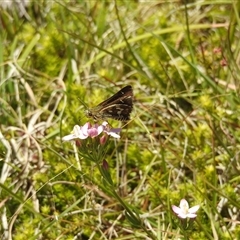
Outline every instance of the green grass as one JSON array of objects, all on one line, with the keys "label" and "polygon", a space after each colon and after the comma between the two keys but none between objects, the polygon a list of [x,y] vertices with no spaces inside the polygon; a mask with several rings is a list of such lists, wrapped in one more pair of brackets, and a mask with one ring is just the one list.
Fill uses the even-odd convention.
[{"label": "green grass", "polygon": [[[26,12],[22,14],[19,8],[1,9],[0,56],[0,210],[1,217],[0,234],[2,239],[78,239],[111,239],[240,239],[239,210],[239,172],[240,107],[239,88],[239,29],[240,25],[239,14],[240,4],[236,1],[151,1],[147,2],[127,1],[34,1],[25,6]],[[108,120],[112,127],[123,127],[120,140],[109,137],[105,145],[100,145],[99,137],[85,139],[76,145],[60,140],[70,133],[75,125],[84,125],[87,121],[94,122],[85,116],[85,108],[95,106],[126,85],[131,85],[134,93],[134,107],[130,122],[126,124],[113,120]],[[182,221],[173,212],[171,206],[178,205],[184,197],[191,206],[201,204],[195,220]]]}]

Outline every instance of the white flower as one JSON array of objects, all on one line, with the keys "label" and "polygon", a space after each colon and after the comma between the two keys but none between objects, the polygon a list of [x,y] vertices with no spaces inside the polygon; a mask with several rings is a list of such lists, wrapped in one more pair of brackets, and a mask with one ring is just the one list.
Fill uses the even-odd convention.
[{"label": "white flower", "polygon": [[107,122],[104,122],[100,125],[96,124],[92,125],[92,124],[88,122],[82,126],[76,125],[75,125],[71,134],[67,135],[62,138],[63,141],[68,141],[76,139],[85,139],[89,137],[94,138],[101,134],[103,132],[115,138],[120,138],[120,135],[118,134],[121,130],[121,128],[110,128]]},{"label": "white flower", "polygon": [[195,213],[199,210],[200,206],[201,205],[197,205],[193,207],[189,208],[189,206],[188,202],[184,199],[183,198],[180,202],[180,203],[179,207],[178,207],[174,205],[172,205],[172,210],[177,214],[179,218],[184,218],[182,219],[189,218],[194,218],[198,215]]}]

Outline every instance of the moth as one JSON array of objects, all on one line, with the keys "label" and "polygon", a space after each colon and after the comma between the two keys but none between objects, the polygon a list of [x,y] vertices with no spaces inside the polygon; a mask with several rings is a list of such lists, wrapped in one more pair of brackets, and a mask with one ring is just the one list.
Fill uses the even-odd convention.
[{"label": "moth", "polygon": [[133,92],[132,87],[129,85],[123,88],[112,96],[95,107],[86,111],[87,118],[88,117],[92,117],[95,121],[110,118],[121,121],[126,121],[130,120],[130,115],[132,111],[133,107]]}]

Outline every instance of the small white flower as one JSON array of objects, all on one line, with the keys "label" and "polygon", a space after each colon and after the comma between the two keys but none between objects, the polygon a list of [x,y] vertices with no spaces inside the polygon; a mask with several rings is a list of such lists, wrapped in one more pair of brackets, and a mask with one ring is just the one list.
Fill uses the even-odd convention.
[{"label": "small white flower", "polygon": [[174,205],[172,205],[172,210],[177,214],[179,218],[184,218],[182,219],[189,218],[194,218],[198,215],[195,213],[199,210],[200,206],[201,205],[197,205],[193,207],[189,208],[189,206],[188,202],[184,199],[183,198],[180,202],[180,203],[179,207],[178,207]]},{"label": "small white flower", "polygon": [[103,132],[115,138],[120,138],[120,135],[118,134],[121,130],[121,128],[110,128],[107,122],[104,122],[100,125],[96,124],[92,125],[92,124],[88,122],[82,126],[75,125],[71,134],[67,135],[62,138],[63,141],[70,141],[76,139],[85,139],[89,137],[94,138],[101,134]]},{"label": "small white flower", "polygon": [[87,135],[85,135],[83,130],[82,129],[83,127],[76,125],[75,125],[71,134],[67,135],[62,138],[63,141],[70,141],[78,138],[81,139],[85,139],[89,136]]}]

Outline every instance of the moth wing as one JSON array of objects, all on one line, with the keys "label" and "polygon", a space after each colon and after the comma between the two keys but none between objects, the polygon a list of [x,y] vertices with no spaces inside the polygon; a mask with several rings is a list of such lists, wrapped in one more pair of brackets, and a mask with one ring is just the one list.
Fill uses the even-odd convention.
[{"label": "moth wing", "polygon": [[125,95],[133,97],[133,93],[132,88],[129,84],[128,86],[126,86],[120,90],[112,96],[104,101],[97,105],[97,107],[109,105],[107,104],[113,104],[120,99],[121,99],[121,97]]}]

